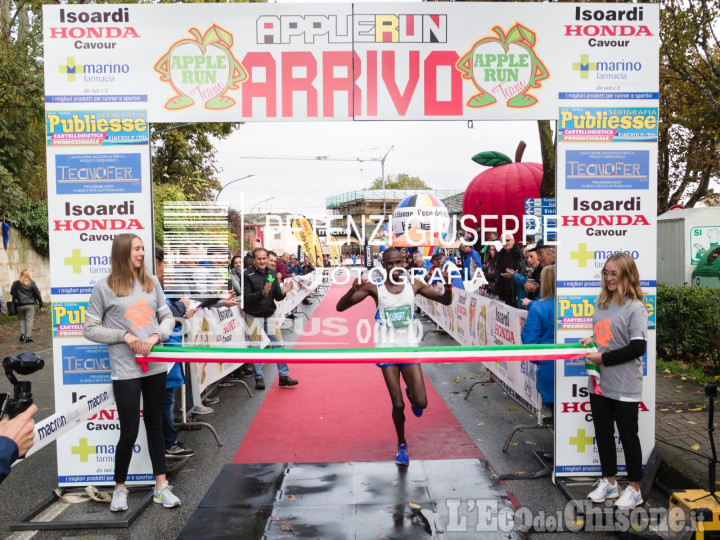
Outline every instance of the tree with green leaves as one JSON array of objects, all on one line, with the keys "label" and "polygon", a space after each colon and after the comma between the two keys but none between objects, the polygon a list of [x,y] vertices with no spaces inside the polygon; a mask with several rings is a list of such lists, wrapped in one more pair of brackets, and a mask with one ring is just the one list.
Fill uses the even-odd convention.
[{"label": "tree with green leaves", "polygon": [[215,192],[222,188],[217,176],[220,171],[217,161],[216,141],[227,138],[236,128],[236,123],[195,123],[193,124],[153,124],[151,131],[151,142],[153,151],[152,175],[154,184],[159,185],[170,184],[177,187],[185,193],[187,199],[192,201],[213,200]]},{"label": "tree with green leaves", "polygon": [[[397,175],[388,175],[387,179],[385,183],[384,189],[399,190],[428,190],[433,189],[418,177],[414,176],[412,177],[405,173],[401,173]],[[383,189],[381,178],[376,178],[368,189],[375,190]]]},{"label": "tree with green leaves", "polygon": [[46,203],[47,193],[46,183],[44,93],[43,89],[41,3],[34,1],[17,4],[7,0],[0,0],[0,194],[0,213],[5,214],[9,223],[29,237],[38,251],[44,254],[48,252],[48,223]]},{"label": "tree with green leaves", "polygon": [[164,219],[163,206],[164,201],[204,201],[213,200],[215,192],[222,188],[217,176],[220,171],[216,155],[215,141],[228,137],[236,128],[237,124],[227,123],[196,123],[194,124],[154,124],[151,129],[153,191],[154,195],[155,235],[156,243],[162,245],[163,234],[162,225]]},{"label": "tree with green leaves", "polygon": [[690,208],[711,193],[710,184],[720,181],[720,148],[717,142],[720,137],[720,46],[715,26],[720,14],[720,4],[715,0],[662,0],[660,13],[661,43],[660,74],[660,122],[658,140],[658,213],[664,212],[673,205],[682,204]]}]

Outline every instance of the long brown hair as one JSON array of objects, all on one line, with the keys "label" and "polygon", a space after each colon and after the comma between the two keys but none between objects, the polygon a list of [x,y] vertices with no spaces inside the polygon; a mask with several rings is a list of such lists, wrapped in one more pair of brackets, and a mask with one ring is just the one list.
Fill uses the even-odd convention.
[{"label": "long brown hair", "polygon": [[[625,296],[633,300],[643,301],[644,294],[641,288],[638,270],[634,260],[629,254],[620,252],[611,255],[603,266],[602,272],[604,273],[608,262],[612,261],[616,266],[618,273],[618,283],[617,292],[619,304],[623,307]],[[604,274],[601,283],[601,291],[597,299],[597,304],[600,309],[607,309],[609,303],[613,296],[608,289]]]},{"label": "long brown hair", "polygon": [[127,296],[132,293],[134,286],[134,281],[137,280],[144,291],[150,293],[155,287],[155,283],[147,272],[143,263],[138,270],[134,270],[131,264],[131,256],[132,242],[136,238],[141,240],[139,236],[131,233],[118,234],[114,239],[111,250],[111,272],[107,279],[107,283],[110,289],[119,297]]},{"label": "long brown hair", "polygon": [[551,265],[542,269],[540,277],[540,295],[542,300],[544,300],[555,297],[556,281],[555,265]]},{"label": "long brown hair", "polygon": [[19,281],[23,284],[25,285],[29,285],[32,281],[31,275],[29,271],[27,269],[23,269],[25,270],[22,270],[19,277]]},{"label": "long brown hair", "polygon": [[[498,255],[498,251],[496,246],[491,244],[487,248],[485,264],[488,269],[494,271],[497,269],[498,264],[499,260]],[[492,249],[496,252],[492,255],[490,253],[490,249]]]}]

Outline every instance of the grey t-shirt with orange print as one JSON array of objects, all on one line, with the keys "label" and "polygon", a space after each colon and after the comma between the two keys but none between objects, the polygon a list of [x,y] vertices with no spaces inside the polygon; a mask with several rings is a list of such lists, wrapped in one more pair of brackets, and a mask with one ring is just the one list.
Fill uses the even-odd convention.
[{"label": "grey t-shirt with orange print", "polygon": [[155,287],[151,292],[145,292],[136,279],[131,295],[119,297],[107,286],[107,278],[100,280],[93,289],[86,314],[85,337],[93,341],[107,344],[111,368],[111,379],[116,380],[131,379],[153,375],[167,370],[166,363],[148,362],[148,371],[144,372],[136,361],[134,351],[122,340],[127,331],[138,337],[141,341],[156,333],[160,336],[159,342],[163,342],[170,334],[174,326],[174,320],[166,301],[159,281],[153,276]]},{"label": "grey t-shirt with orange print", "polygon": [[[602,310],[596,306],[592,321],[593,327],[593,337],[598,350],[602,353],[619,349],[628,346],[632,340],[642,339],[647,341],[648,325],[648,315],[643,302],[625,297],[622,307],[619,302],[609,303],[607,309]],[[602,394],[608,398],[622,401],[639,402],[642,398],[642,385],[643,381],[642,364],[642,358],[636,358],[627,362],[613,366],[599,365],[601,375],[599,384]],[[588,390],[594,394],[592,381],[589,381]]]}]

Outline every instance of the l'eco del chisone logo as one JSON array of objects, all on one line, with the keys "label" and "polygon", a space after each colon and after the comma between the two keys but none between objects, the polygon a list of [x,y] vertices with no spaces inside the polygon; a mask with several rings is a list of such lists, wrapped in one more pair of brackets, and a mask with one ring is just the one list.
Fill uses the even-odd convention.
[{"label": "l'eco del chisone logo", "polygon": [[194,38],[184,38],[174,43],[155,64],[154,69],[160,76],[160,80],[171,85],[176,94],[165,103],[164,108],[170,110],[180,110],[201,102],[206,110],[223,110],[235,105],[236,101],[227,95],[228,91],[238,89],[240,84],[248,78],[247,71],[231,52],[233,44],[233,34],[214,24],[203,34],[196,28],[192,28],[188,31]]},{"label": "l'eco del chisone logo", "polygon": [[479,93],[471,97],[465,105],[471,108],[481,108],[503,101],[509,108],[523,108],[533,106],[539,99],[530,93],[531,88],[541,88],[541,82],[549,77],[549,71],[535,51],[536,34],[524,25],[517,23],[505,33],[500,25],[492,28],[495,34],[481,38],[457,61],[456,67],[461,73],[463,78],[472,80]]}]

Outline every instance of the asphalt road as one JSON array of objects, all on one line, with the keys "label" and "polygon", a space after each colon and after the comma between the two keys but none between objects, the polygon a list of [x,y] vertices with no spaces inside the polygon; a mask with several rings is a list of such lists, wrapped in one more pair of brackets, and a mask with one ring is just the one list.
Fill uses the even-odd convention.
[{"label": "asphalt road", "polygon": [[[208,430],[180,432],[180,439],[196,451],[187,468],[170,481],[182,503],[182,507],[170,510],[151,504],[128,529],[98,529],[27,532],[11,532],[10,524],[48,498],[57,486],[56,452],[54,443],[14,467],[12,474],[0,487],[0,537],[13,539],[130,538],[175,538],[183,528],[222,466],[230,463],[266,392],[258,392],[252,399],[241,386],[219,390],[220,403],[213,406],[215,413],[200,418],[215,426],[224,445],[219,447]],[[489,380],[489,374],[481,364],[468,363],[426,364],[423,369],[443,399],[487,459],[491,470],[499,474],[537,471],[540,467],[531,454],[535,450],[552,450],[552,432],[546,428],[519,432],[507,452],[502,452],[503,442],[516,425],[533,423],[534,419],[505,394],[495,383],[478,384],[465,401],[466,390],[475,382]],[[568,500],[546,475],[542,478],[507,481],[507,488],[516,498],[518,503],[537,517],[541,511],[554,516],[566,506]],[[39,419],[54,412],[49,318],[46,312],[37,322],[36,347],[28,350],[41,354],[47,363],[44,370],[24,378],[32,381],[35,401],[40,409]],[[110,519],[114,517],[104,504],[84,503],[75,506],[53,505],[49,511],[62,511],[56,520],[75,519],[81,513],[87,513],[90,519]],[[14,325],[0,325],[4,355],[21,351]],[[479,515],[467,510],[468,539],[483,536],[474,530]],[[541,533],[529,532],[527,538],[577,538],[577,533]],[[434,343],[455,344],[447,335],[431,333],[427,337]],[[581,536],[587,539],[616,537],[613,532],[585,533]],[[267,381],[275,377],[275,365],[264,367]],[[0,391],[12,391],[4,376],[0,381]],[[461,503],[461,509],[468,508],[468,500],[479,495],[469,493]],[[139,495],[132,494],[130,503],[138,499]],[[426,329],[433,328],[427,320]]]}]

